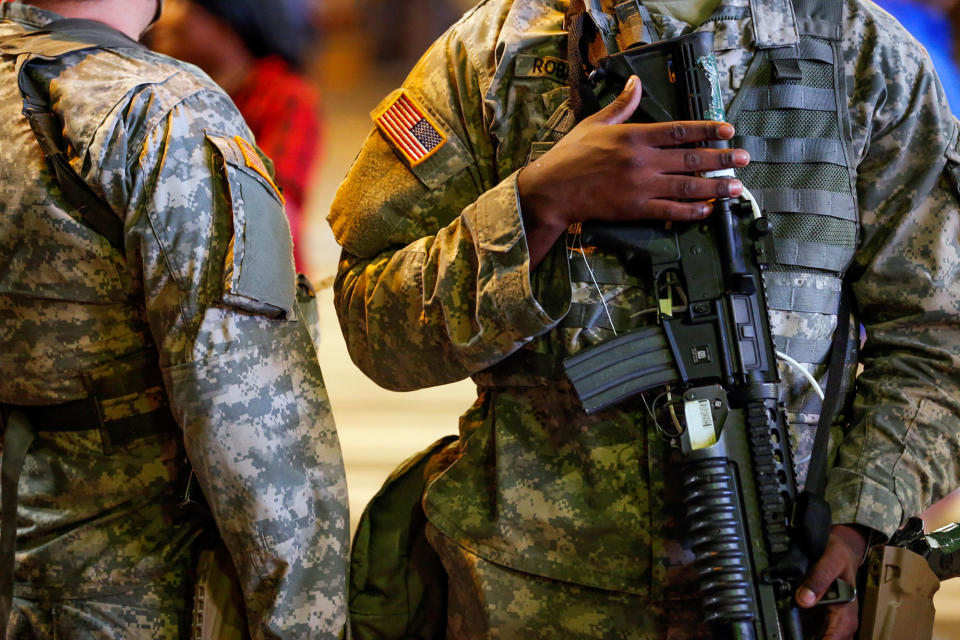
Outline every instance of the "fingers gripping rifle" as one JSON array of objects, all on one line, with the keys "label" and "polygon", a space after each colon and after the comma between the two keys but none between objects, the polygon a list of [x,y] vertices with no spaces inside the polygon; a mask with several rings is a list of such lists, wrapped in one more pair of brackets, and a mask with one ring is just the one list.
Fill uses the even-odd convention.
[{"label": "fingers gripping rifle", "polygon": [[[587,413],[596,412],[632,396],[665,386],[672,390],[667,412],[685,459],[683,468],[686,517],[693,546],[705,618],[718,639],[801,640],[803,633],[793,594],[811,563],[820,556],[826,541],[826,526],[819,537],[800,527],[795,513],[799,501],[784,410],[778,399],[779,381],[761,274],[774,257],[769,221],[745,199],[717,199],[711,216],[703,222],[677,223],[670,227],[636,223],[587,223],[582,226],[583,241],[619,252],[631,269],[651,279],[660,299],[660,325],[637,330],[573,354],[563,365]],[[642,79],[644,94],[632,121],[724,120],[710,33],[697,33],[668,41],[637,47],[602,60],[592,80],[614,93],[634,73]],[[670,301],[675,291],[685,303],[677,310]],[[726,148],[727,142],[714,142],[711,147]]]}]

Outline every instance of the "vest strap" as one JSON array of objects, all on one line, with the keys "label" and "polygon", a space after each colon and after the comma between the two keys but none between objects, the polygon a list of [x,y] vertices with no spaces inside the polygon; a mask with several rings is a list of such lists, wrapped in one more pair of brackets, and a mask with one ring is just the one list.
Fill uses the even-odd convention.
[{"label": "vest strap", "polygon": [[839,306],[841,296],[840,291],[812,288],[800,288],[767,284],[765,288],[767,304],[770,309],[782,311],[805,312],[827,314],[835,314]]},{"label": "vest strap", "polygon": [[847,221],[858,221],[858,213],[854,199],[850,194],[822,190],[802,189],[753,189],[752,191],[762,209],[769,212],[791,212],[827,216]]},{"label": "vest strap", "polygon": [[168,407],[162,406],[150,412],[111,420],[103,418],[100,400],[94,397],[82,399],[56,405],[42,406],[10,406],[28,418],[35,431],[57,433],[87,431],[99,429],[104,436],[105,444],[110,447],[124,446],[136,439],[165,434],[175,434],[178,428]]},{"label": "vest strap", "polygon": [[814,339],[778,336],[774,335],[774,344],[777,350],[784,353],[800,363],[819,364],[825,362],[832,346],[832,339]]},{"label": "vest strap", "polygon": [[791,0],[750,0],[750,6],[755,36],[755,43],[758,48],[764,49],[794,45],[798,42],[799,36],[795,12]]},{"label": "vest strap", "polygon": [[833,89],[822,89],[798,85],[780,85],[768,87],[758,87],[745,89],[741,110],[756,111],[782,109],[793,109],[813,111],[828,111],[832,112],[836,110],[836,97]]},{"label": "vest strap", "polygon": [[774,239],[775,262],[784,265],[825,270],[842,273],[850,263],[854,254],[854,248],[799,241],[789,239]]},{"label": "vest strap", "polygon": [[810,60],[830,64],[834,64],[834,58],[832,46],[825,42],[813,39],[802,39],[796,48],[786,47],[768,50],[767,55],[768,59],[773,60],[794,58],[801,60]]},{"label": "vest strap", "polygon": [[821,38],[833,41],[838,41],[842,39],[841,25],[821,20],[809,18],[798,18],[798,28],[801,35],[807,35]]},{"label": "vest strap", "polygon": [[564,18],[564,28],[568,32],[567,47],[567,57],[569,64],[569,74],[568,83],[571,88],[570,105],[578,121],[600,109],[600,105],[593,93],[592,86],[588,79],[588,75],[592,69],[589,57],[589,44],[598,33],[595,23],[588,17],[585,0],[571,0]]},{"label": "vest strap", "polygon": [[719,8],[707,18],[707,22],[712,22],[732,20],[741,20],[750,15],[750,7],[746,6],[726,6]]},{"label": "vest strap", "polygon": [[744,149],[750,154],[752,162],[787,163],[827,163],[842,166],[847,164],[842,144],[839,140],[824,138],[766,138],[755,136],[736,136],[733,141],[733,146]]}]

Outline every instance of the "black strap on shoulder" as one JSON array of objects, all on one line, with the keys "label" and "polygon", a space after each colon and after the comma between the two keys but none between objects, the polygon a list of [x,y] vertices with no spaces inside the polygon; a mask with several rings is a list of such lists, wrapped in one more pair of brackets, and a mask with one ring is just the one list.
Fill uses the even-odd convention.
[{"label": "black strap on shoulder", "polygon": [[[35,135],[47,162],[66,200],[79,211],[81,222],[107,239],[111,246],[122,252],[124,243],[123,222],[107,203],[78,175],[68,161],[61,123],[50,105],[49,91],[28,72],[31,65],[58,58],[39,51],[20,67],[18,82],[24,101],[23,113]],[[65,19],[51,23],[39,32],[31,32],[31,35],[54,34],[59,38],[90,46],[71,49],[68,53],[90,49],[107,48],[111,49],[142,48],[139,44],[122,33],[103,23],[89,20]]]},{"label": "black strap on shoulder", "polygon": [[70,164],[63,150],[64,146],[59,121],[53,113],[48,111],[32,111],[25,107],[24,112],[44,154],[46,160],[66,200],[79,212],[81,222],[103,236],[118,251],[123,251],[123,222],[108,204],[102,200],[76,172]]}]

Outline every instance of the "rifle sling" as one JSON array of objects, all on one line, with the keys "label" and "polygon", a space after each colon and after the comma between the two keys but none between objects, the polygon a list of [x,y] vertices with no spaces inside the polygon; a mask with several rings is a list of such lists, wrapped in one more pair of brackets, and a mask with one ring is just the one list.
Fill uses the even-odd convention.
[{"label": "rifle sling", "polygon": [[828,447],[831,426],[840,408],[843,372],[846,363],[847,343],[849,337],[851,305],[849,287],[845,281],[843,287],[838,314],[837,327],[833,337],[827,373],[827,387],[822,405],[813,447],[812,455],[805,484],[805,491],[821,497],[825,494]]},{"label": "rifle sling", "polygon": [[847,358],[847,342],[849,338],[851,304],[849,282],[845,279],[843,285],[837,325],[833,339],[827,373],[827,387],[821,409],[803,492],[799,495],[793,520],[799,534],[804,551],[811,564],[816,562],[822,555],[826,547],[832,522],[831,509],[825,498],[826,482],[830,429],[839,410],[841,400],[842,378]]},{"label": "rifle sling", "polygon": [[584,0],[572,0],[564,19],[564,27],[568,32],[567,54],[569,63],[568,82],[571,88],[570,106],[576,117],[577,122],[598,110],[600,106],[594,94],[588,76],[593,67],[590,63],[589,46],[598,35],[594,21],[589,17]]}]

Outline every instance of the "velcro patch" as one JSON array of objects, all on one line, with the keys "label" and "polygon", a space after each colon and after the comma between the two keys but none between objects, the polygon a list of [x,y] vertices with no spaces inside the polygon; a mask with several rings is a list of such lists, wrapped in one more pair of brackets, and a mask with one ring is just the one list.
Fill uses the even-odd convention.
[{"label": "velcro patch", "polygon": [[417,166],[438,151],[447,141],[447,137],[431,118],[426,114],[426,110],[419,107],[411,96],[404,91],[400,91],[394,99],[386,104],[381,110],[373,112],[372,116],[379,129],[400,151],[412,166]]},{"label": "velcro patch", "polygon": [[521,78],[550,78],[564,84],[567,80],[569,65],[566,61],[559,58],[526,54],[516,55],[515,70],[515,76]]},{"label": "velcro patch", "polygon": [[234,140],[239,147],[242,153],[247,167],[255,171],[269,183],[282,203],[285,204],[285,200],[280,190],[271,177],[260,155],[252,145],[239,136],[235,136]]}]

